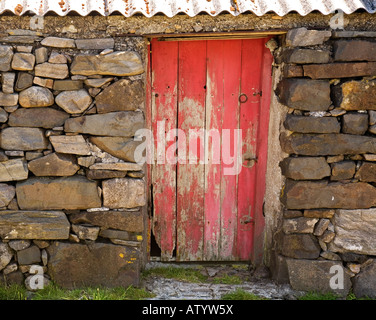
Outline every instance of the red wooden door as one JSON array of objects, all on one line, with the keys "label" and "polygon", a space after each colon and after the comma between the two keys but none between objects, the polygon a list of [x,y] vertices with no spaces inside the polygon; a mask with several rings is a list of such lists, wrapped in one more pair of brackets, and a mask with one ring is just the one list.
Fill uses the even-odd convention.
[{"label": "red wooden door", "polygon": [[262,212],[265,183],[266,154],[271,78],[271,56],[265,45],[266,39],[222,40],[168,42],[153,40],[151,44],[151,68],[150,93],[151,99],[147,113],[154,138],[154,162],[149,168],[152,201],[151,230],[161,253],[161,260],[192,261],[241,261],[257,260],[262,256],[263,218]]}]

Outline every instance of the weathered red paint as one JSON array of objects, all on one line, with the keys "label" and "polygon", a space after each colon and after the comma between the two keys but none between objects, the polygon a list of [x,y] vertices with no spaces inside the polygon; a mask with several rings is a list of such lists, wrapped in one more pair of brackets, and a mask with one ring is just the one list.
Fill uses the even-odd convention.
[{"label": "weathered red paint", "polygon": [[[169,260],[176,248],[176,261],[211,261],[260,260],[262,252],[264,222],[262,213],[265,188],[265,181],[268,123],[271,83],[271,55],[265,47],[265,38],[256,40],[223,40],[168,42],[152,41],[153,58],[152,62],[151,105],[150,125],[155,137],[157,133],[156,121],[166,120],[166,132],[175,126],[186,133],[187,141],[180,136],[178,153],[185,141],[187,154],[191,151],[200,160],[208,159],[208,164],[191,164],[180,161],[176,164],[153,165],[150,178],[153,189],[154,210],[153,217],[153,232],[162,253],[161,260]],[[225,164],[221,154],[220,164],[213,163],[212,147],[218,145],[212,138],[202,141],[203,149],[193,150],[188,145],[188,129],[217,129],[222,139],[224,130],[230,129],[231,133],[230,146],[224,146],[225,141],[219,140],[220,149],[227,147],[234,151],[234,129],[242,129],[242,140],[240,146],[244,158],[242,170],[238,175],[225,175],[224,170],[232,165]],[[242,93],[244,100],[241,104],[238,99]],[[246,159],[257,158],[257,162]],[[184,149],[179,153],[184,156]],[[172,142],[166,144],[168,149]]]}]

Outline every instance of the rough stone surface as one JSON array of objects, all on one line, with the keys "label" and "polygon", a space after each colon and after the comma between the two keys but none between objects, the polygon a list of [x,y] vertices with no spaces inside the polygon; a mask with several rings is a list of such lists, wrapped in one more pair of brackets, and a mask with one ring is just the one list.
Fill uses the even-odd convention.
[{"label": "rough stone surface", "polygon": [[65,123],[64,128],[66,132],[84,133],[89,134],[103,136],[110,136],[133,137],[137,130],[144,128],[144,118],[142,112],[124,111],[119,112],[113,112],[105,114],[91,115],[68,119]]},{"label": "rough stone surface", "polygon": [[303,68],[304,72],[304,76],[309,77],[312,79],[326,79],[355,77],[368,76],[372,76],[376,71],[376,63],[372,62],[360,62],[358,63],[340,63],[326,64],[314,65],[316,64],[308,65],[304,65]]},{"label": "rough stone surface", "polygon": [[83,88],[83,82],[80,80],[55,80],[53,84],[53,90],[62,91],[68,91],[79,90]]},{"label": "rough stone surface", "polygon": [[38,247],[34,245],[33,245],[25,249],[21,250],[17,252],[17,260],[20,265],[29,265],[33,264],[38,263],[41,261],[41,255],[40,251]]},{"label": "rough stone surface", "polygon": [[32,86],[33,82],[33,75],[30,74],[25,72],[19,72],[18,75],[15,86],[15,90],[17,91],[21,91],[26,89],[31,86]]},{"label": "rough stone surface", "polygon": [[75,40],[67,38],[53,37],[45,37],[41,42],[41,43],[43,46],[60,48],[74,48],[76,47],[75,42]]},{"label": "rough stone surface", "polygon": [[325,177],[330,176],[331,172],[330,167],[326,161],[325,157],[302,157],[294,158],[290,157],[283,160],[280,165],[282,173],[285,177],[290,178],[296,180],[319,180]]},{"label": "rough stone surface", "polygon": [[321,250],[317,239],[313,235],[309,234],[286,234],[280,233],[275,239],[278,251],[284,256],[292,258],[301,259],[318,259]]},{"label": "rough stone surface", "polygon": [[328,81],[320,80],[296,79],[283,79],[278,85],[277,90],[277,94],[279,97],[281,103],[291,108],[309,111],[326,111],[331,104],[330,91],[330,85]]},{"label": "rough stone surface", "polygon": [[314,229],[315,226],[318,221],[318,219],[313,218],[299,217],[298,218],[290,219],[284,219],[282,229],[286,234],[297,233],[313,233]]},{"label": "rough stone surface", "polygon": [[62,153],[82,155],[89,155],[91,154],[90,149],[82,135],[67,136],[63,135],[65,136],[51,136],[50,139],[51,143],[53,146],[56,152]]},{"label": "rough stone surface", "polygon": [[67,64],[53,64],[46,62],[45,63],[39,64],[35,66],[35,76],[47,78],[58,79],[64,79],[68,77],[69,76],[69,72]]},{"label": "rough stone surface", "polygon": [[9,246],[5,243],[0,242],[0,271],[6,267],[11,260],[13,256],[12,250],[11,250]]},{"label": "rough stone surface", "polygon": [[12,64],[11,65],[12,69],[16,70],[25,71],[30,71],[34,69],[35,61],[35,57],[33,54],[29,53],[15,53],[13,56]]},{"label": "rough stone surface", "polygon": [[369,298],[374,299],[376,296],[376,263],[374,259],[373,259],[366,263],[364,267],[361,267],[361,272],[355,276],[352,280],[353,284],[353,292],[357,298]]},{"label": "rough stone surface", "polygon": [[86,174],[89,179],[98,180],[106,179],[119,178],[123,178],[127,175],[127,171],[104,170],[97,169],[93,170],[87,170]]},{"label": "rough stone surface", "polygon": [[346,40],[342,40],[334,42],[334,60],[339,61],[376,61],[376,43],[374,42],[363,40],[357,40],[353,39],[350,41]]},{"label": "rough stone surface", "polygon": [[341,87],[342,91],[342,102],[340,103],[340,107],[346,110],[376,110],[376,81],[349,81],[344,83]]},{"label": "rough stone surface", "polygon": [[49,255],[48,269],[50,273],[52,280],[64,288],[72,288],[85,286],[126,287],[130,285],[138,286],[139,282],[139,253],[138,249],[103,243],[94,243],[89,245],[83,244],[76,244],[59,242],[55,242],[46,249]]},{"label": "rough stone surface", "polygon": [[31,127],[52,128],[62,126],[69,117],[67,113],[62,111],[50,108],[20,108],[10,114],[8,122],[9,126],[22,127]]},{"label": "rough stone surface", "polygon": [[376,153],[376,137],[345,134],[305,134],[295,133],[287,137],[281,134],[281,144],[282,148],[286,153],[293,154],[311,156],[322,156],[341,155],[345,154],[352,155],[369,153],[370,154]]},{"label": "rough stone surface", "polygon": [[288,114],[284,122],[285,129],[295,132],[306,133],[339,133],[341,129],[340,123],[338,121],[335,117],[309,117],[292,115]]},{"label": "rough stone surface", "polygon": [[316,182],[312,181],[297,181],[287,180],[282,196],[282,201],[288,209],[317,209],[324,208],[333,209],[337,208],[350,209],[358,209],[369,208],[376,205],[376,188],[369,184],[363,182],[346,184],[334,183],[329,183],[325,181]]},{"label": "rough stone surface", "polygon": [[118,81],[104,89],[95,99],[98,114],[99,113],[106,113],[116,111],[126,111],[135,110],[140,108],[142,109],[144,105],[144,91],[143,86],[141,81],[137,81],[133,82],[125,79]]},{"label": "rough stone surface", "polygon": [[56,100],[56,104],[58,105],[68,113],[73,114],[79,114],[86,110],[90,106],[92,99],[88,93],[84,88],[80,90],[72,91],[64,91],[57,95]]},{"label": "rough stone surface", "polygon": [[[330,292],[344,297],[348,294],[351,287],[351,283],[350,276],[345,271],[341,262],[331,261],[323,261],[301,260],[288,259],[287,262],[290,283],[293,289],[305,291],[313,291],[321,293],[328,293]],[[343,276],[343,289],[332,289],[330,285],[331,279],[337,272],[334,273],[330,271],[333,266],[342,270]]]},{"label": "rough stone surface", "polygon": [[137,53],[130,51],[125,52],[123,51],[116,52],[105,55],[79,55],[75,57],[71,66],[71,73],[75,75],[84,75],[88,76],[97,74],[101,75],[128,76],[142,74],[144,70],[141,59]]},{"label": "rough stone surface", "polygon": [[[13,160],[9,160],[1,162],[0,163],[0,181],[4,182],[7,181],[15,181],[24,180],[28,178],[28,170],[26,161],[22,159],[11,159]],[[3,195],[6,199],[5,195]],[[8,194],[8,192],[5,193]]]},{"label": "rough stone surface", "polygon": [[79,239],[86,240],[94,241],[97,240],[99,233],[100,229],[101,228],[92,226],[76,225],[72,225],[72,231],[77,235]]},{"label": "rough stone surface", "polygon": [[15,188],[14,186],[2,183],[0,183],[0,207],[6,207],[11,202],[15,195]]},{"label": "rough stone surface", "polygon": [[348,113],[342,116],[342,133],[364,135],[368,128],[368,114],[350,113]]},{"label": "rough stone surface", "polygon": [[13,94],[9,94],[1,92],[0,93],[0,106],[5,107],[7,107],[16,106],[18,102],[19,96],[19,95],[15,93]]},{"label": "rough stone surface", "polygon": [[9,150],[21,150],[25,151],[36,150],[42,150],[47,148],[48,142],[44,135],[43,129],[38,128],[16,127],[9,127],[2,130],[0,134],[0,144],[2,149]]},{"label": "rough stone surface", "polygon": [[14,93],[14,85],[16,74],[17,73],[11,72],[6,72],[2,74],[1,84],[2,82],[2,91],[5,93],[10,94]]},{"label": "rough stone surface", "polygon": [[340,161],[342,162],[338,162],[331,164],[332,171],[331,180],[341,180],[350,179],[354,176],[356,168],[355,162],[351,161]]},{"label": "rough stone surface", "polygon": [[113,209],[118,208],[131,208],[143,206],[146,204],[145,191],[145,185],[143,180],[138,179],[118,178],[113,179],[102,181],[103,195],[103,206]]},{"label": "rough stone surface", "polygon": [[143,232],[144,228],[143,215],[141,211],[111,211],[97,211],[89,212],[83,211],[79,213],[74,213],[69,216],[71,223],[77,224],[81,223],[85,224],[86,223],[105,228],[121,230],[131,232]]},{"label": "rough stone surface", "polygon": [[330,51],[326,50],[319,50],[300,48],[295,48],[293,49],[289,49],[284,51],[281,58],[285,63],[302,64],[307,64],[311,63],[318,64],[328,63],[330,59]]},{"label": "rough stone surface", "polygon": [[339,209],[334,216],[333,223],[335,229],[336,235],[334,239],[334,243],[339,252],[349,251],[353,253],[375,255],[376,253],[376,237],[374,232],[376,231],[376,209],[353,210],[347,210]]},{"label": "rough stone surface", "polygon": [[115,42],[113,38],[108,38],[104,39],[102,38],[100,39],[76,39],[75,42],[78,50],[79,49],[94,49],[101,50],[114,47],[114,42]]},{"label": "rough stone surface", "polygon": [[5,71],[9,71],[13,55],[13,51],[11,46],[0,46],[0,71],[4,72]]},{"label": "rough stone surface", "polygon": [[51,106],[54,102],[54,98],[52,93],[49,89],[37,86],[33,86],[20,92],[19,97],[19,104],[23,107],[27,108],[36,107],[46,107]]},{"label": "rough stone surface", "polygon": [[60,239],[68,239],[70,227],[69,221],[68,221],[63,211],[24,211],[0,211],[0,237],[4,239],[37,239],[41,240]]},{"label": "rough stone surface", "polygon": [[322,44],[326,41],[331,37],[331,31],[308,30],[304,27],[292,29],[287,32],[286,39],[286,45],[295,47],[310,46]]},{"label": "rough stone surface", "polygon": [[134,153],[136,149],[141,143],[130,138],[116,137],[90,137],[89,141],[94,144],[99,148],[104,151],[116,157],[125,161],[135,162]]},{"label": "rough stone surface", "polygon": [[139,164],[127,162],[120,162],[116,163],[96,163],[90,166],[89,169],[94,170],[106,170],[125,171],[138,171],[142,170],[142,168]]},{"label": "rough stone surface", "polygon": [[66,154],[55,153],[51,153],[43,157],[33,160],[28,163],[28,167],[31,172],[36,176],[71,176],[75,174],[79,169],[81,167],[76,164],[76,158],[74,155]]},{"label": "rough stone surface", "polygon": [[359,181],[368,182],[376,182],[376,163],[368,162],[363,162],[359,169],[358,170],[355,176],[355,178],[361,180]]},{"label": "rough stone surface", "polygon": [[96,182],[87,179],[81,176],[71,176],[73,177],[51,178],[31,178],[24,182],[17,183],[16,188],[16,193],[19,207],[23,210],[59,210],[64,209],[69,210],[95,208],[101,207],[101,200],[98,191]]}]

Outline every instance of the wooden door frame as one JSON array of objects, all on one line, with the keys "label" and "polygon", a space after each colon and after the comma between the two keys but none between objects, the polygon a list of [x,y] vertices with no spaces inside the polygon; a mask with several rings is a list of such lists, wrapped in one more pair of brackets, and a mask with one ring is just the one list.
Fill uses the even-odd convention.
[{"label": "wooden door frame", "polygon": [[[264,45],[263,57],[261,64],[261,82],[262,98],[260,104],[260,111],[257,146],[258,148],[258,167],[256,179],[258,188],[255,197],[254,231],[253,248],[250,261],[253,265],[258,265],[262,264],[264,255],[264,234],[265,224],[263,208],[266,185],[266,176],[269,122],[271,97],[272,91],[272,70],[273,56],[268,48]],[[146,128],[151,129],[152,127],[151,107],[152,95],[152,77],[151,62],[152,49],[149,41],[147,48],[147,63],[146,86],[145,119]],[[151,183],[151,164],[146,165],[146,173],[145,177],[146,181],[147,205],[147,240],[147,253],[146,251],[147,260],[150,260],[150,246],[152,233],[151,226],[151,210],[152,206]],[[272,35],[263,34],[264,44],[266,44],[272,37]],[[224,41],[233,39],[230,37],[220,39]],[[188,41],[195,41],[194,38]]]}]

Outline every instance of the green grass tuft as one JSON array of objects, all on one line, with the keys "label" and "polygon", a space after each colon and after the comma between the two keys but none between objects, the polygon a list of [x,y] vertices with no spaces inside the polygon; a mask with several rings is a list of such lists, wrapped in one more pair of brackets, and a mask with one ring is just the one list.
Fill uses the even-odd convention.
[{"label": "green grass tuft", "polygon": [[269,300],[269,299],[262,297],[238,288],[234,291],[229,293],[224,294],[221,298],[223,300]]}]

